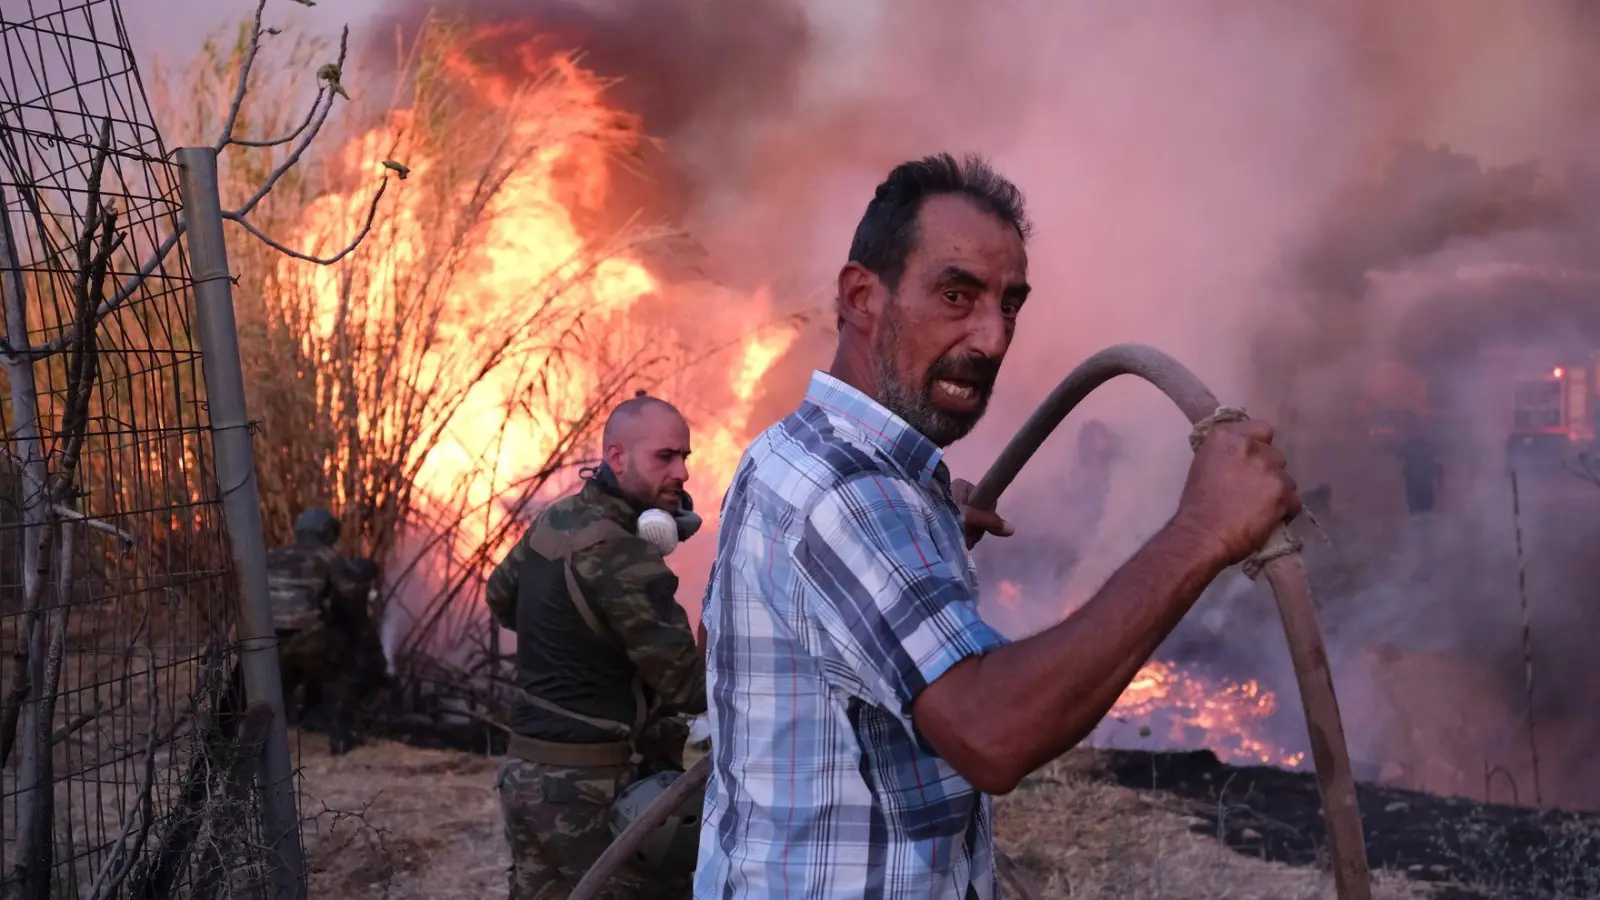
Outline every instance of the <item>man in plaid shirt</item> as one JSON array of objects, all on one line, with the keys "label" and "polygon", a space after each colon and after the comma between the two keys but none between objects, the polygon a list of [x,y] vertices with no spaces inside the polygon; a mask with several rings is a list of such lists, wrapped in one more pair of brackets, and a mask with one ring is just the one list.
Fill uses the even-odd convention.
[{"label": "man in plaid shirt", "polygon": [[1211,579],[1259,547],[1276,525],[1299,511],[1294,486],[1263,422],[1218,426],[1196,455],[1176,515],[1075,616],[1037,635],[1010,644],[982,622],[970,547],[984,534],[1009,535],[1000,517],[961,506],[972,486],[950,479],[941,450],[969,432],[982,415],[1026,297],[1026,223],[1018,190],[979,161],[942,155],[900,165],[879,188],[860,223],[838,284],[839,349],[828,374],[816,373],[800,409],[763,433],[746,453],[724,502],[716,558],[704,606],[714,767],[707,793],[695,892],[699,899],[760,897],[991,898],[996,895],[990,802],[1087,735]]}]

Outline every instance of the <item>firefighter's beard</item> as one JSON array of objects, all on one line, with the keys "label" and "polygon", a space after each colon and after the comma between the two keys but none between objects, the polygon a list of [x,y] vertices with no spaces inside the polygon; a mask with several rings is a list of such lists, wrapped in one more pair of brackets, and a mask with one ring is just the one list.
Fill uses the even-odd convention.
[{"label": "firefighter's beard", "polygon": [[[896,301],[890,300],[873,352],[879,403],[939,447],[946,447],[967,435],[985,414],[999,368],[998,360],[942,357],[929,366],[917,385],[907,381],[896,368],[896,352],[903,334]],[[932,399],[933,385],[940,378],[953,378],[972,385],[978,392],[978,404],[973,412],[961,414],[939,408]]]},{"label": "firefighter's beard", "polygon": [[661,483],[656,483],[645,477],[631,459],[624,462],[624,471],[617,473],[618,486],[625,497],[641,509],[659,509],[674,515],[679,512],[684,486],[682,482],[674,478]]}]

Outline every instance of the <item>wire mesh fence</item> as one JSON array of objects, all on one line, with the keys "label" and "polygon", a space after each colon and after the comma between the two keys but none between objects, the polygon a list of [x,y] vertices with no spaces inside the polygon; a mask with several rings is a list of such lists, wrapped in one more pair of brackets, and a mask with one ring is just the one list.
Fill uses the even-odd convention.
[{"label": "wire mesh fence", "polygon": [[178,173],[157,133],[115,0],[29,0],[21,17],[13,3],[0,10],[0,271],[4,277],[1,400],[5,439],[0,468],[0,712],[0,836],[5,852],[0,897],[255,896],[267,882],[267,860],[254,809],[252,747],[268,726],[243,712],[233,618],[237,603],[211,450],[199,352],[190,323],[193,289],[179,243]]}]

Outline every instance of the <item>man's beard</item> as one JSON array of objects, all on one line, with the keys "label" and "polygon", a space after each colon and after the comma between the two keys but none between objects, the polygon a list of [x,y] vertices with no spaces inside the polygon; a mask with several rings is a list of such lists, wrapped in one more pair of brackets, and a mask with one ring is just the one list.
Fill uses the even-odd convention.
[{"label": "man's beard", "polygon": [[674,487],[681,492],[681,486],[668,485],[661,488],[641,488],[634,496],[635,502],[643,508],[653,508],[676,514],[681,506],[681,493],[675,494],[670,497],[663,494],[664,490]]},{"label": "man's beard", "polygon": [[[631,469],[627,473],[618,477],[618,486],[625,497],[637,507],[643,510],[653,508],[676,514],[681,506],[681,497],[682,483],[676,481],[662,485],[655,485],[640,479]],[[664,496],[662,492],[669,487],[681,492],[671,499]]]},{"label": "man's beard", "polygon": [[[985,413],[1000,363],[991,359],[944,357],[936,361],[929,369],[920,385],[911,385],[902,380],[895,367],[894,352],[901,335],[901,327],[895,301],[891,299],[879,340],[874,348],[874,363],[879,403],[903,420],[937,446],[946,447],[969,434]],[[978,392],[979,400],[978,408],[970,414],[957,414],[937,408],[931,398],[934,382],[945,377],[972,384]]]}]

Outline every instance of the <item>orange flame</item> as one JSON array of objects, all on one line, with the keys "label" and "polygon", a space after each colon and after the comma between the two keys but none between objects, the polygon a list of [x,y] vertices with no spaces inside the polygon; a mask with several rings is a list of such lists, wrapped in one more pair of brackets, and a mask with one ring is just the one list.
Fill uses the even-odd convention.
[{"label": "orange flame", "polygon": [[[1107,717],[1126,723],[1143,723],[1154,732],[1154,722],[1165,723],[1164,739],[1183,746],[1205,745],[1225,760],[1252,763],[1262,762],[1294,768],[1303,760],[1304,753],[1287,753],[1258,735],[1264,722],[1276,710],[1276,697],[1255,682],[1213,684],[1162,661],[1150,661],[1136,674]],[[1023,589],[1011,580],[1000,580],[996,586],[996,601],[1009,611],[1021,608]]]},{"label": "orange flame", "polygon": [[[496,502],[544,467],[618,370],[605,368],[634,349],[623,344],[648,341],[632,329],[643,300],[678,299],[636,250],[626,248],[605,258],[581,280],[581,319],[603,335],[596,359],[577,359],[545,334],[515,349],[515,358],[486,372],[459,364],[480,342],[489,346],[523,315],[533,287],[573,278],[574,260],[593,258],[600,243],[579,226],[579,212],[598,208],[611,196],[615,147],[603,147],[595,134],[614,134],[623,115],[607,107],[603,83],[566,56],[537,56],[529,48],[518,56],[522,72],[490,71],[465,53],[447,52],[438,69],[504,124],[499,158],[522,160],[498,186],[475,231],[464,241],[437,228],[439,203],[473,204],[482,185],[467,179],[453,197],[440,193],[455,160],[406,144],[417,115],[403,109],[345,146],[341,157],[347,171],[385,175],[384,160],[399,147],[411,147],[401,162],[410,170],[405,180],[391,180],[384,202],[381,256],[362,249],[341,265],[385,266],[365,278],[377,290],[406,281],[407,267],[442,253],[460,252],[438,326],[440,341],[418,349],[411,367],[436,392],[464,391],[464,398],[441,441],[415,448],[420,466],[415,488],[429,502],[483,511],[464,520],[455,544],[459,559],[485,544],[509,515]],[[716,327],[746,336],[729,355],[693,371],[694,393],[717,398],[715,410],[697,408],[694,397],[663,396],[683,407],[694,432],[691,485],[726,486],[748,440],[745,424],[762,377],[796,337],[792,331],[760,331],[769,298],[763,293],[725,305]],[[339,234],[364,217],[372,182],[357,178],[351,190],[327,193],[300,215],[301,245],[316,245],[318,236]],[[283,275],[309,286],[315,299],[314,325],[324,337],[341,319],[342,267],[310,269],[286,261]],[[651,302],[651,309],[670,308],[664,324],[687,343],[702,343],[712,326],[696,315],[704,290],[680,303]],[[518,411],[532,382],[543,395],[539,416]],[[407,327],[395,314],[366,328]],[[404,309],[399,297],[373,304],[378,310]]]},{"label": "orange flame", "polygon": [[1141,669],[1112,709],[1110,716],[1123,721],[1167,721],[1166,739],[1183,744],[1203,743],[1226,761],[1261,762],[1293,768],[1302,762],[1304,753],[1288,753],[1256,735],[1267,718],[1276,710],[1276,697],[1253,680],[1240,683],[1213,684],[1184,672],[1170,663],[1153,660]]}]

